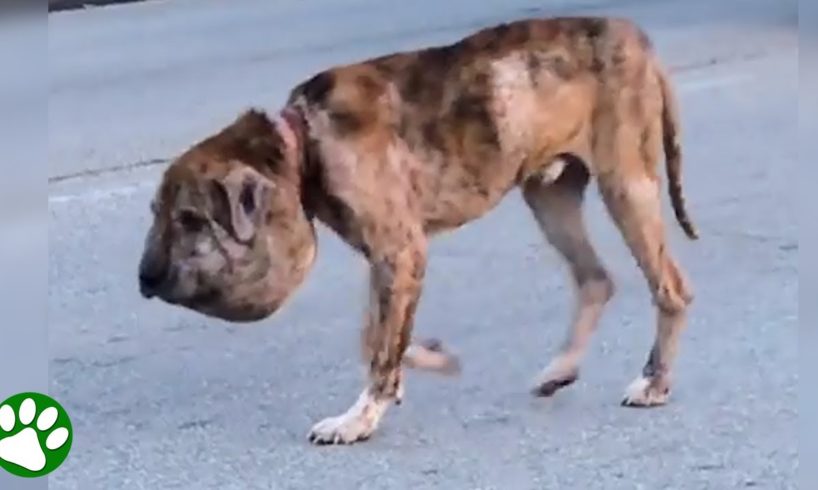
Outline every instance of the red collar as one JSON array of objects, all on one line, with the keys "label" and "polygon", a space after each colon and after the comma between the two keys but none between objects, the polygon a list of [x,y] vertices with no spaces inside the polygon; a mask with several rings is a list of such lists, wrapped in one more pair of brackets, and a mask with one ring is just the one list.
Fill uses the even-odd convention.
[{"label": "red collar", "polygon": [[297,164],[302,167],[307,163],[306,160],[308,157],[308,129],[306,120],[301,109],[293,106],[285,106],[279,113],[280,118],[290,129],[294,138],[295,156]]},{"label": "red collar", "polygon": [[303,147],[306,141],[306,122],[303,114],[300,109],[292,106],[285,106],[279,113],[281,118],[288,124],[298,140],[298,146]]},{"label": "red collar", "polygon": [[300,185],[304,209],[308,216],[312,217],[311,207],[308,202],[309,196],[307,195],[308,189],[314,176],[314,171],[312,159],[309,150],[310,148],[308,140],[308,126],[304,115],[301,109],[293,106],[285,106],[279,113],[280,118],[291,130],[295,138],[295,148],[297,170],[299,175]]}]

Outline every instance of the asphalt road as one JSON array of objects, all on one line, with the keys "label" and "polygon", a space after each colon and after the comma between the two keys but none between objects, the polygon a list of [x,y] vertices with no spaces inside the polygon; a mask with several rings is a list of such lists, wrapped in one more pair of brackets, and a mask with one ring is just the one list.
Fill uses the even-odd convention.
[{"label": "asphalt road", "polygon": [[[793,181],[796,177],[797,33],[794,3],[753,0],[708,0],[580,2],[528,1],[248,1],[182,0],[148,2],[50,15],[49,182],[50,245],[48,314],[52,392],[72,414],[75,431],[72,455],[50,479],[51,490],[170,489],[717,489],[796,489],[798,247]],[[279,316],[252,326],[234,326],[139,298],[135,274],[153,188],[167,158],[226,123],[250,104],[275,109],[290,86],[323,66],[401,49],[452,41],[478,27],[513,18],[566,13],[625,14],[644,26],[670,66],[681,98],[686,152],[685,191],[703,239],[688,243],[675,226],[670,231],[672,247],[694,282],[697,294],[681,350],[672,404],[652,411],[619,407],[624,386],[638,373],[654,336],[653,313],[643,280],[594,193],[587,208],[593,239],[617,280],[618,293],[606,313],[579,382],[550,401],[530,398],[529,383],[561,342],[569,318],[572,293],[557,255],[545,247],[517,193],[488,216],[436,241],[415,332],[440,337],[461,355],[465,372],[454,381],[410,372],[405,404],[390,411],[380,431],[369,442],[351,447],[312,447],[305,439],[312,422],[346,409],[362,386],[357,344],[366,294],[365,265],[332,235],[321,229],[319,260],[308,281]]]}]

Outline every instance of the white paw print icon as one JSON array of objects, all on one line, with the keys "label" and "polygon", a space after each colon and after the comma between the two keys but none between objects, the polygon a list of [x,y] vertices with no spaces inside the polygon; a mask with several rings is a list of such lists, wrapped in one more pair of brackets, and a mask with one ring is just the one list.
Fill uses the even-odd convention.
[{"label": "white paw print icon", "polygon": [[[20,404],[16,415],[12,404],[3,404],[0,408],[0,458],[0,462],[11,463],[32,472],[40,472],[48,466],[53,466],[54,461],[49,461],[45,450],[51,453],[63,447],[69,439],[70,433],[67,427],[54,427],[59,417],[59,410],[54,406],[44,407],[37,417],[38,408],[33,398],[25,398]],[[8,465],[2,465],[8,469]]]}]

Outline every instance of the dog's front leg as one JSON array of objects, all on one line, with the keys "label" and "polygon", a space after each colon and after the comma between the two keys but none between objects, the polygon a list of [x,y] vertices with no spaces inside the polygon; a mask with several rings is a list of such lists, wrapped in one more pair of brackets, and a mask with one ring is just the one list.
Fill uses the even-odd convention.
[{"label": "dog's front leg", "polygon": [[426,261],[425,246],[419,242],[404,245],[396,252],[382,254],[371,260],[371,297],[367,325],[364,332],[364,357],[369,365],[369,377],[367,385],[353,405],[343,414],[325,419],[314,426],[309,433],[310,441],[321,444],[348,444],[367,439],[375,430],[390,404],[399,400],[402,394],[401,365],[403,355],[410,342],[414,317],[421,290]]}]

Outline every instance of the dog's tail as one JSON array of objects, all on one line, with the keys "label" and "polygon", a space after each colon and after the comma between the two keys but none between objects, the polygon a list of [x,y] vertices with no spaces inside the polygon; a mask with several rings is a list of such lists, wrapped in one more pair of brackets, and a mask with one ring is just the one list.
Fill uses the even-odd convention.
[{"label": "dog's tail", "polygon": [[663,141],[668,179],[668,189],[673,209],[677,220],[687,236],[692,240],[697,239],[699,235],[688,214],[685,207],[685,200],[682,189],[681,176],[682,158],[679,138],[680,126],[678,107],[674,92],[665,72],[661,67],[657,67],[657,71],[663,100],[662,119]]}]

